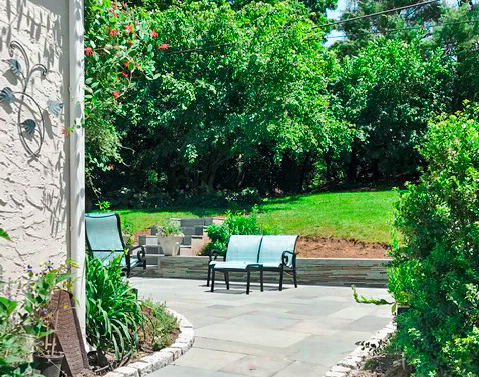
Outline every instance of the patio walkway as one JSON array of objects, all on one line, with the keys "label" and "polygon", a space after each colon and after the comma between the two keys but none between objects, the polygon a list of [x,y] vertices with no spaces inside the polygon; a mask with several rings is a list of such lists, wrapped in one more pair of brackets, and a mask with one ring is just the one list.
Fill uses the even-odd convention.
[{"label": "patio walkway", "polygon": [[[228,292],[219,278],[215,287],[215,292],[211,293],[203,281],[193,280],[143,278],[130,278],[133,285],[138,288],[140,297],[166,302],[167,306],[181,313],[193,324],[195,331],[195,342],[193,348],[172,364],[153,373],[148,377],[224,377],[243,376],[264,377],[268,376],[281,377],[320,377],[356,347],[355,342],[368,339],[391,320],[391,306],[376,306],[355,303],[351,288],[318,286],[300,286],[296,289],[287,283],[283,292],[277,291],[277,286],[265,285],[265,292],[260,292],[258,286],[253,284],[250,296],[245,295],[245,285],[232,283]],[[367,297],[389,298],[385,289],[361,288],[359,293]]]}]

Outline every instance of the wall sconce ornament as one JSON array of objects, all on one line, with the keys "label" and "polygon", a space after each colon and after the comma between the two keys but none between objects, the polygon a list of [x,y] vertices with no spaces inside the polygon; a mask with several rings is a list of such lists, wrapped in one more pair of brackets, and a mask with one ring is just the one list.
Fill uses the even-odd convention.
[{"label": "wall sconce ornament", "polygon": [[[33,73],[38,72],[45,78],[49,70],[44,65],[39,63],[34,65],[30,68],[30,63],[25,50],[18,42],[12,41],[9,45],[9,53],[11,58],[7,60],[9,69],[23,85],[21,91],[13,91],[10,87],[6,87],[0,90],[0,103],[14,103],[18,102],[18,128],[21,141],[26,151],[33,157],[39,157],[44,140],[45,134],[45,121],[42,109],[34,97],[26,93],[27,87]],[[57,116],[63,111],[63,103],[49,99],[47,102],[47,109],[49,113]],[[25,63],[25,74],[20,63],[16,58],[14,58],[15,50],[19,50]],[[25,119],[21,116],[27,107],[32,118]]]}]

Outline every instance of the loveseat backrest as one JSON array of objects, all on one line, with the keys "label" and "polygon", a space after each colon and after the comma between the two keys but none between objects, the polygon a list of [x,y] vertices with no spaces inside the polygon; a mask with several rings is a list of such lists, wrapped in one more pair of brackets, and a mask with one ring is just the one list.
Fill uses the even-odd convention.
[{"label": "loveseat backrest", "polygon": [[288,251],[294,253],[298,235],[265,235],[262,240],[258,259],[258,263],[280,263],[282,260],[282,255],[284,251]]},{"label": "loveseat backrest", "polygon": [[225,261],[237,261],[253,263],[257,263],[258,257],[258,252],[260,248],[262,237],[261,235],[232,235],[229,240],[226,253]]}]

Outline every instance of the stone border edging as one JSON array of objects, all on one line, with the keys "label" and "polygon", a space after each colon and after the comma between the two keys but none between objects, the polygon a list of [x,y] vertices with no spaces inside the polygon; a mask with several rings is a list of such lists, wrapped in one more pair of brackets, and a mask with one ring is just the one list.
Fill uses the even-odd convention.
[{"label": "stone border edging", "polygon": [[192,324],[182,315],[171,309],[167,309],[172,315],[176,317],[179,325],[180,333],[175,342],[169,347],[142,358],[140,360],[123,367],[120,367],[106,374],[104,377],[143,377],[152,372],[162,368],[171,363],[189,350],[192,346],[194,342],[194,330]]},{"label": "stone border edging", "polygon": [[323,377],[348,377],[352,371],[357,369],[362,365],[366,358],[371,356],[396,330],[396,324],[392,321],[382,329],[380,330],[368,340],[361,342],[362,344],[357,347],[346,357],[340,361],[327,372]]}]

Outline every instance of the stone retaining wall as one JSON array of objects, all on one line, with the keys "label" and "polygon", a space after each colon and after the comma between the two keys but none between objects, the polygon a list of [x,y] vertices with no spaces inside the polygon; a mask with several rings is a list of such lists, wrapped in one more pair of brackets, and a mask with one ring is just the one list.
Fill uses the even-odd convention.
[{"label": "stone retaining wall", "polygon": [[[350,259],[342,258],[338,259],[320,258],[298,258],[297,263],[297,274],[298,284],[348,286],[352,285],[374,287],[387,287],[387,263],[391,260],[385,259]],[[206,281],[207,273],[208,257],[197,257],[175,256],[173,257],[160,257],[160,267],[156,269],[150,269],[143,271],[135,269],[132,275],[136,276],[193,279],[202,279]],[[278,273],[264,272],[264,283],[276,283],[278,279]],[[245,281],[245,273],[230,273],[230,280],[235,281]],[[292,284],[292,278],[286,274],[284,278],[284,284]],[[253,282],[258,282],[259,274],[253,272],[251,276]],[[223,280],[221,273],[219,279]]]}]

